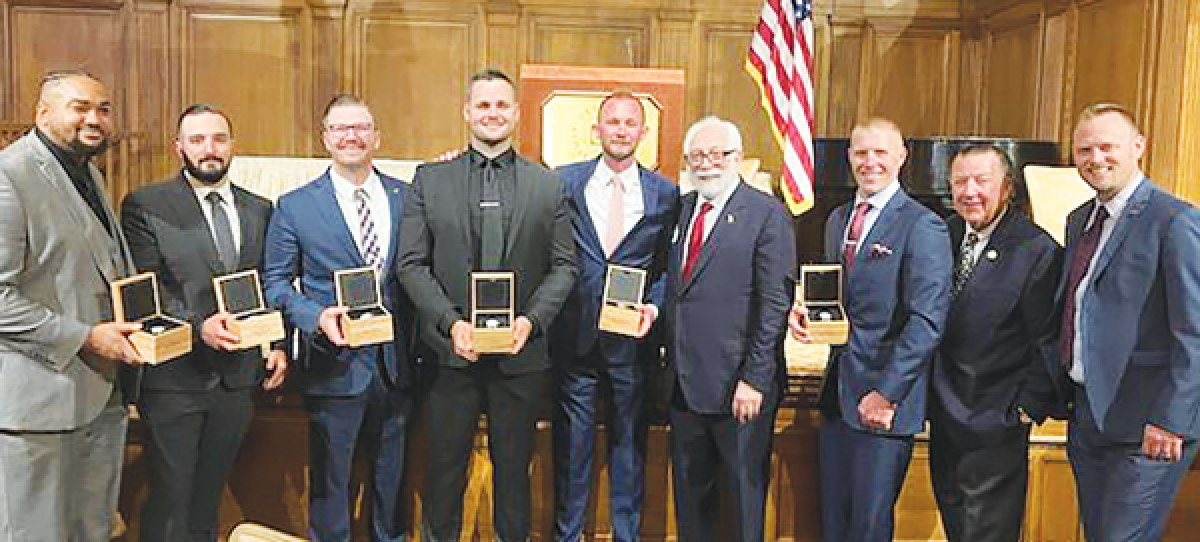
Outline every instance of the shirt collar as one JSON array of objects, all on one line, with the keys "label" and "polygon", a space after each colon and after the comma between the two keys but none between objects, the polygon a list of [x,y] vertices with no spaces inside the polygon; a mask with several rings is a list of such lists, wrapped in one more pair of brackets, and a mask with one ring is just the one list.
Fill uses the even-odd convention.
[{"label": "shirt collar", "polygon": [[593,179],[601,180],[605,185],[615,176],[619,178],[624,189],[628,190],[640,181],[639,169],[636,163],[621,173],[614,173],[602,157],[597,161],[597,165],[592,175]]},{"label": "shirt collar", "polygon": [[1108,212],[1109,217],[1119,217],[1129,201],[1132,195],[1144,180],[1144,174],[1138,170],[1132,182],[1122,189],[1108,202],[1102,202],[1098,199],[1095,200],[1099,205],[1103,205]]},{"label": "shirt collar", "polygon": [[[343,177],[337,173],[335,169],[331,167],[329,170],[329,175],[333,183],[334,189],[339,196],[352,200],[355,192],[360,186]],[[373,167],[361,187],[365,189],[370,199],[373,198],[382,192],[382,185],[377,174]]]},{"label": "shirt collar", "polygon": [[1010,208],[1006,205],[997,215],[988,226],[979,231],[975,231],[971,224],[964,219],[965,229],[965,233],[964,238],[972,232],[976,234],[980,241],[985,241],[989,239]]},{"label": "shirt collar", "polygon": [[233,197],[231,184],[227,175],[223,177],[216,184],[208,185],[199,181],[185,169],[183,174],[189,185],[195,193],[199,201],[203,203],[207,201],[208,193],[217,192],[221,197],[225,203],[233,204]]},{"label": "shirt collar", "polygon": [[697,191],[697,209],[706,201],[713,205],[714,210],[721,210],[730,198],[733,192],[742,182],[740,176],[713,199],[709,200],[707,199]]},{"label": "shirt collar", "polygon": [[[515,160],[515,152],[511,146],[491,160],[500,165],[505,166],[511,165]],[[478,167],[482,166],[489,159],[473,147],[471,147],[468,152],[469,157],[472,165]]]},{"label": "shirt collar", "polygon": [[855,206],[864,201],[868,202],[871,206],[872,210],[878,211],[883,209],[895,193],[899,190],[900,186],[898,179],[891,181],[884,189],[863,199],[861,195],[856,189]]},{"label": "shirt collar", "polygon": [[82,156],[65,148],[61,147],[48,136],[38,128],[35,127],[34,131],[37,136],[49,149],[56,158],[64,167],[75,168],[85,168],[89,157]]}]

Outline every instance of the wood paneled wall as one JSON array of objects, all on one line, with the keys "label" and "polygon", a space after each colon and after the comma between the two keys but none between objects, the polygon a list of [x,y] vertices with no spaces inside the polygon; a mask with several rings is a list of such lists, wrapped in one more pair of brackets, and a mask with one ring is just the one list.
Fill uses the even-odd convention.
[{"label": "wood paneled wall", "polygon": [[[0,0],[0,113],[0,121],[28,121],[38,76],[45,69],[83,66],[113,85],[121,130],[133,134],[135,164],[118,186],[138,186],[177,167],[168,145],[181,107],[196,101],[216,103],[231,113],[241,154],[318,156],[324,153],[314,132],[321,107],[335,91],[361,93],[373,106],[384,133],[383,157],[424,158],[463,144],[467,134],[459,112],[464,81],[472,71],[494,66],[515,74],[522,63],[684,68],[688,75],[686,120],[712,113],[732,119],[744,129],[749,155],[763,157],[765,170],[778,171],[780,157],[759,104],[756,86],[742,68],[761,0],[307,0]],[[1200,40],[1193,39],[1200,16],[1187,0],[818,0],[815,4],[818,135],[845,136],[856,119],[876,114],[894,117],[909,135],[995,135],[1068,141],[1074,114],[1085,103],[1112,99],[1132,106],[1152,139],[1146,170],[1185,196],[1200,195],[1200,183],[1177,178],[1174,172],[1200,161],[1194,150],[1200,105],[1187,91],[1200,75]]]}]

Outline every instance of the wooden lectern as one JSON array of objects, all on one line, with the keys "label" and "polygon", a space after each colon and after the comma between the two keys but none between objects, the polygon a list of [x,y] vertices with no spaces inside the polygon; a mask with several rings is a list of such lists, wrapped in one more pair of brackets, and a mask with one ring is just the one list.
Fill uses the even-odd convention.
[{"label": "wooden lectern", "polygon": [[685,83],[683,70],[666,69],[536,65],[522,65],[520,72],[520,103],[522,118],[520,123],[519,146],[524,154],[552,168],[566,163],[593,158],[601,152],[592,131],[599,103],[609,92],[621,90],[630,92],[641,99],[647,112],[648,132],[637,153],[640,164],[674,180],[682,168],[682,141],[684,133]]}]

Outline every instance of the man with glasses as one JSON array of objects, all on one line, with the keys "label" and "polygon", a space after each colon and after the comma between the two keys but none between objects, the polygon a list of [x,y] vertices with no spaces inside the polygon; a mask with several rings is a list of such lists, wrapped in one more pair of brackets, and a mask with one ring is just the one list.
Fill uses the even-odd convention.
[{"label": "man with glasses", "polygon": [[[282,309],[290,324],[300,330],[299,375],[310,420],[309,539],[320,541],[351,540],[349,482],[356,443],[363,432],[369,448],[363,455],[372,461],[367,489],[370,512],[369,540],[376,542],[401,540],[406,532],[397,504],[405,459],[406,438],[412,407],[412,370],[408,348],[412,332],[409,328],[411,310],[391,265],[398,253],[400,216],[410,187],[373,169],[372,159],[380,144],[380,133],[366,104],[353,96],[334,96],[324,112],[322,140],[334,163],[323,176],[279,198],[268,232],[264,279],[268,302]],[[333,279],[335,270],[377,266],[384,306],[393,316],[394,342],[350,348],[338,321],[349,309],[338,305]],[[299,291],[292,285],[299,277]]]},{"label": "man with glasses", "polygon": [[670,438],[676,515],[680,538],[689,542],[724,540],[718,529],[719,508],[718,477],[723,474],[736,541],[753,542],[763,541],[764,509],[769,481],[769,461],[775,416],[784,390],[786,375],[783,352],[784,329],[795,288],[795,246],[792,219],[780,201],[741,182],[738,171],[742,160],[742,140],[735,124],[709,116],[692,125],[685,137],[687,172],[696,190],[684,197],[668,261],[667,292],[664,313],[672,392],[669,406]]},{"label": "man with glasses", "polygon": [[[950,298],[952,259],[947,227],[939,217],[903,192],[897,175],[908,154],[900,130],[889,120],[875,117],[853,128],[848,157],[858,189],[853,200],[832,211],[825,225],[825,258],[843,264],[843,302],[851,328],[847,344],[832,351],[818,402],[825,418],[819,432],[821,479],[822,531],[826,541],[880,542],[893,540],[894,508],[911,458],[915,434],[923,430],[930,359],[943,331]],[[792,332],[801,340],[808,340],[803,307],[791,311]]]}]

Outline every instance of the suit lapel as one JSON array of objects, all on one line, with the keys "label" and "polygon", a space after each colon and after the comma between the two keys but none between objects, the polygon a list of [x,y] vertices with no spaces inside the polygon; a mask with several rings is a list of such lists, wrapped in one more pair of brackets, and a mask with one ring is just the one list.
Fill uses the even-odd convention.
[{"label": "suit lapel", "polygon": [[[201,208],[199,200],[185,178],[181,174],[172,186],[172,192],[167,199],[166,203],[170,208],[172,213],[179,218],[184,230],[191,239],[190,244],[203,252],[203,258],[213,273],[218,274],[225,274],[225,269],[220,260],[210,228]],[[235,205],[238,209],[242,232],[243,246],[246,242],[246,229],[245,214],[235,192]]]},{"label": "suit lapel", "polygon": [[347,256],[358,266],[365,266],[365,261],[360,253],[345,217],[341,211],[341,207],[337,199],[331,176],[328,171],[317,181],[317,190],[314,195],[317,200],[313,206],[323,222],[330,225],[330,234],[334,236],[339,246],[343,247]]},{"label": "suit lapel", "polygon": [[513,210],[507,233],[505,247],[504,258],[509,258],[524,222],[523,218],[528,206],[528,202],[533,201],[535,188],[539,184],[538,179],[540,173],[534,165],[516,157],[515,181],[515,192],[513,200]]},{"label": "suit lapel", "polygon": [[[401,181],[392,182],[390,179],[380,175],[380,179],[382,183],[389,202],[391,215],[391,229],[388,254],[385,264],[395,261],[399,250],[401,229],[400,229],[404,203],[401,189],[394,184]],[[386,265],[387,269],[392,266]]]},{"label": "suit lapel", "polygon": [[571,200],[581,224],[581,240],[580,247],[586,254],[599,261],[606,261],[606,257],[597,231],[586,200],[586,188],[594,172],[599,159],[593,161],[591,167],[585,169],[580,177],[576,177],[568,181],[568,188],[570,192]]},{"label": "suit lapel", "polygon": [[1120,216],[1115,218],[1116,222],[1109,238],[1105,243],[1092,271],[1092,282],[1101,275],[1111,261],[1128,234],[1138,223],[1142,213],[1154,191],[1148,179],[1143,179],[1140,186],[1134,191]]},{"label": "suit lapel", "polygon": [[824,248],[825,258],[830,263],[835,262],[842,263],[842,241],[845,235],[846,221],[846,217],[848,210],[853,204],[853,199],[852,201],[835,208],[827,222],[835,226],[831,229],[827,229],[825,233],[825,244]]},{"label": "suit lapel", "polygon": [[[996,283],[989,277],[996,269],[996,262],[987,255],[994,254],[999,258],[1006,257],[1011,251],[1012,225],[1017,219],[1017,210],[1009,208],[1000,219],[975,263],[971,273],[958,297],[963,298],[969,296],[968,292],[974,289],[974,285],[991,285]],[[961,255],[961,245],[965,232],[965,224],[960,220],[954,221],[950,228],[953,244],[955,272]]]},{"label": "suit lapel", "polygon": [[877,245],[884,245],[879,240],[892,230],[897,218],[904,206],[910,201],[907,195],[902,189],[898,189],[891,197],[881,210],[879,215],[871,226],[865,237],[861,240],[856,253],[854,268],[850,271],[850,276],[858,275],[862,262]]},{"label": "suit lapel", "polygon": [[1055,297],[1057,303],[1062,303],[1069,278],[1070,268],[1077,246],[1077,242],[1082,233],[1084,225],[1093,212],[1096,202],[1094,198],[1069,213],[1066,225],[1065,248],[1062,270]]},{"label": "suit lapel", "polygon": [[688,280],[684,287],[685,291],[694,282],[696,278],[702,275],[708,263],[719,248],[725,236],[725,231],[730,228],[726,224],[734,224],[740,215],[744,204],[742,196],[743,189],[747,189],[745,184],[740,180],[718,215],[707,217],[715,221],[710,232],[703,242],[699,256]]},{"label": "suit lapel", "polygon": [[251,196],[242,189],[236,186],[232,186],[233,195],[239,219],[241,238],[238,269],[244,269],[257,267],[263,253],[261,242],[262,232],[265,232],[264,217],[254,212],[251,202]]}]

